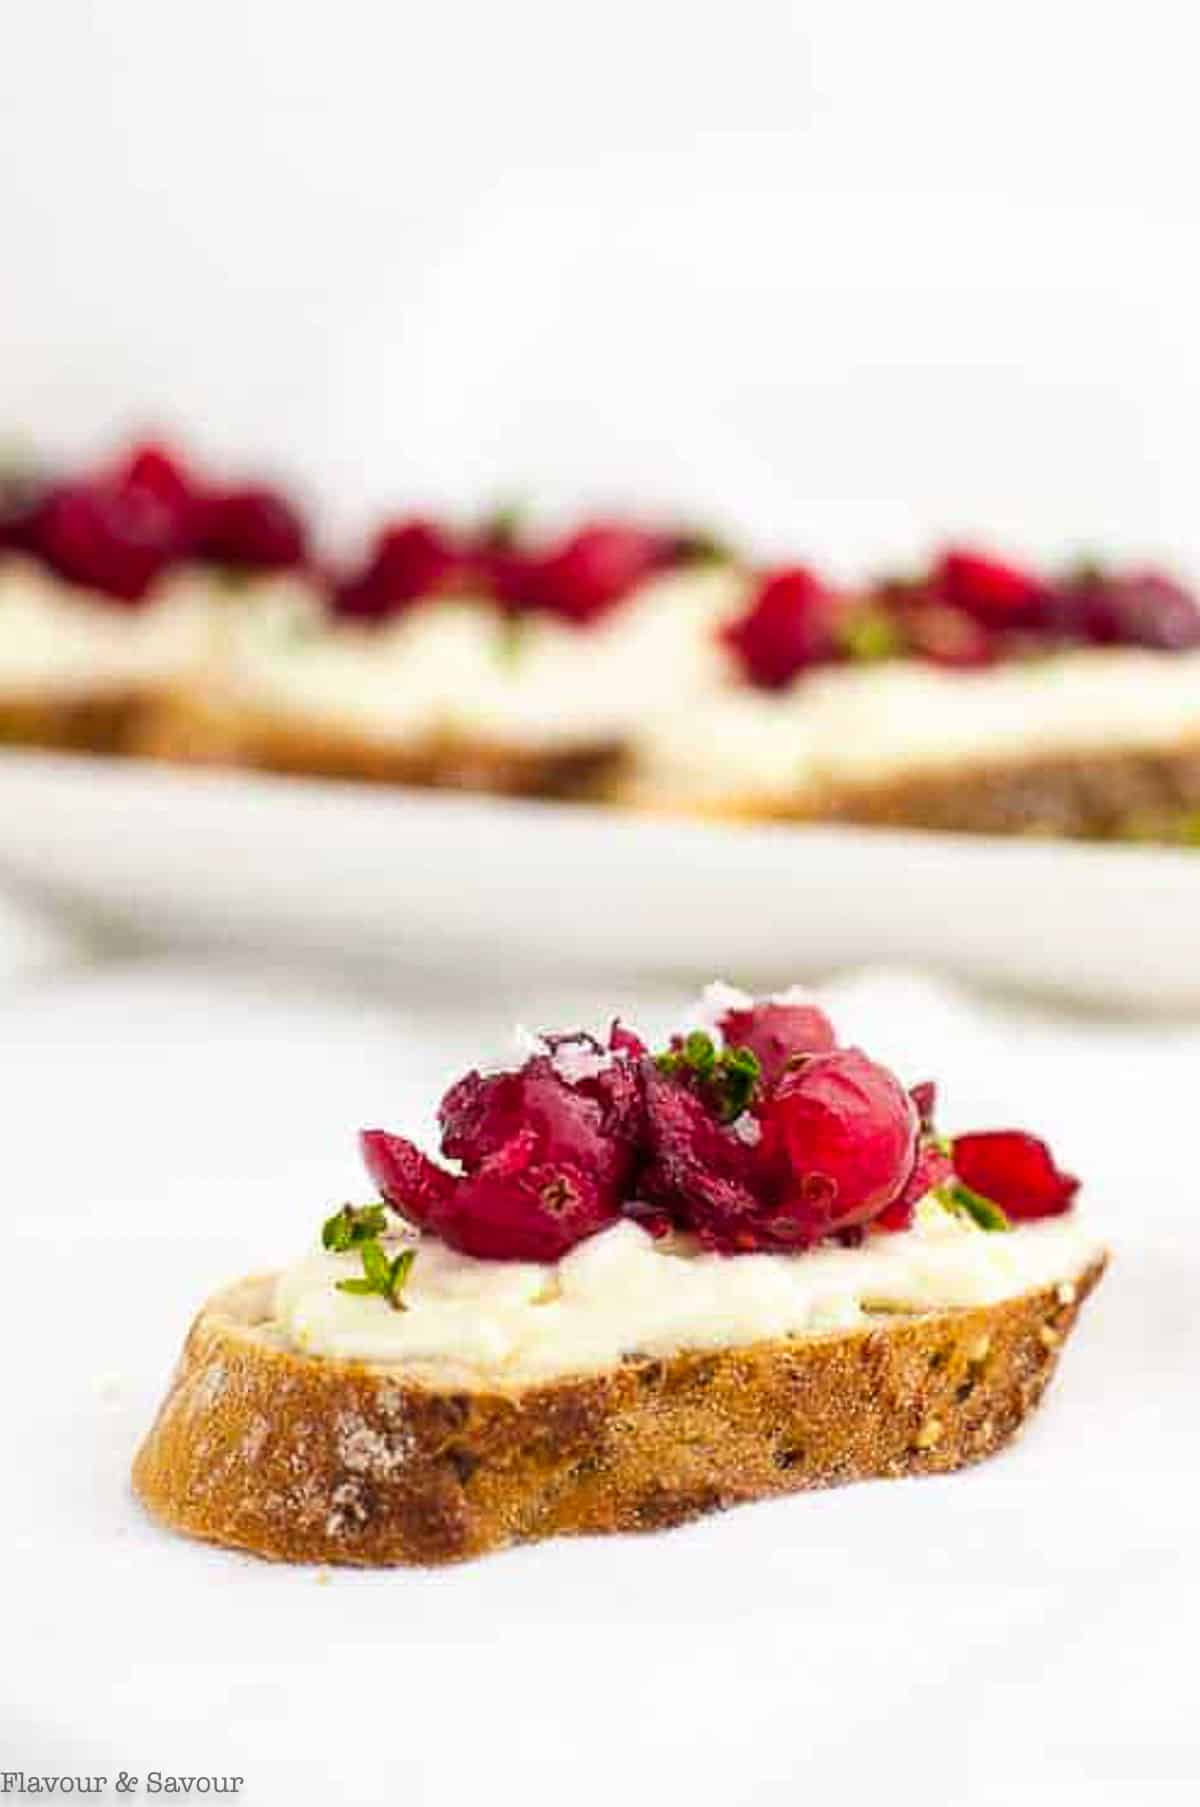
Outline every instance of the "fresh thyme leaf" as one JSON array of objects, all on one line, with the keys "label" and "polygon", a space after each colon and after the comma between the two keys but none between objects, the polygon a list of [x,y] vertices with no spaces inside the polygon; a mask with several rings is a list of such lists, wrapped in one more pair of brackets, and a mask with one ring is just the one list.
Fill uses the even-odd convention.
[{"label": "fresh thyme leaf", "polygon": [[726,1122],[733,1121],[747,1109],[751,1101],[761,1073],[760,1061],[750,1049],[739,1047],[725,1051],[721,1058],[721,1075],[723,1086],[722,1114]]},{"label": "fresh thyme leaf", "polygon": [[935,1189],[934,1195],[943,1206],[958,1215],[967,1216],[983,1230],[991,1232],[1009,1231],[1012,1227],[1006,1213],[996,1204],[956,1179]]},{"label": "fresh thyme leaf", "polygon": [[882,609],[868,606],[854,612],[846,621],[841,632],[842,645],[849,657],[857,662],[873,662],[896,656],[902,649],[902,638],[894,619]]},{"label": "fresh thyme leaf", "polygon": [[324,1247],[333,1252],[343,1252],[383,1233],[387,1223],[386,1209],[382,1204],[372,1204],[362,1208],[346,1204],[323,1224],[321,1239]]},{"label": "fresh thyme leaf", "polygon": [[365,1273],[361,1276],[336,1281],[336,1289],[352,1295],[379,1295],[395,1310],[405,1310],[401,1295],[415,1260],[416,1250],[411,1247],[404,1248],[391,1260],[377,1239],[369,1238],[357,1244]]},{"label": "fresh thyme leaf", "polygon": [[658,1069],[667,1075],[690,1074],[714,1103],[723,1122],[731,1122],[749,1106],[761,1073],[760,1062],[750,1049],[740,1047],[717,1050],[711,1036],[702,1031],[692,1031],[680,1043],[655,1057]]},{"label": "fresh thyme leaf", "polygon": [[386,1296],[390,1289],[391,1277],[391,1269],[390,1262],[381,1245],[377,1240],[369,1240],[361,1243],[360,1252],[365,1275],[378,1291]]}]

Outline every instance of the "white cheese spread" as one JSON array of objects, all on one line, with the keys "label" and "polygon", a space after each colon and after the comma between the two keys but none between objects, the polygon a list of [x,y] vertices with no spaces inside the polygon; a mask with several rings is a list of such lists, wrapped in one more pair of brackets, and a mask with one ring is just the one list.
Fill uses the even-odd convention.
[{"label": "white cheese spread", "polygon": [[708,1349],[851,1328],[877,1313],[913,1313],[986,1304],[1049,1285],[1070,1288],[1103,1248],[1100,1240],[1072,1214],[990,1234],[926,1198],[910,1231],[870,1235],[858,1248],[830,1246],[792,1255],[706,1253],[680,1239],[660,1244],[629,1219],[579,1244],[556,1264],[476,1260],[422,1237],[403,1295],[405,1310],[397,1310],[381,1297],[341,1293],[335,1282],[362,1274],[359,1255],[314,1252],[283,1273],[275,1285],[273,1330],[292,1348],[317,1355],[403,1365],[418,1371],[516,1382],[608,1368],[630,1354],[667,1355],[682,1348]]}]

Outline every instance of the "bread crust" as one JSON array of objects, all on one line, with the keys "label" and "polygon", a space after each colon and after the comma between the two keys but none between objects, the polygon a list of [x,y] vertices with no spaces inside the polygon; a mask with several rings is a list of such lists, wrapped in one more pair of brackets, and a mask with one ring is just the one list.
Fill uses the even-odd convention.
[{"label": "bread crust", "polygon": [[711,813],[746,820],[830,821],[864,825],[971,833],[1097,840],[1141,840],[1171,842],[1193,838],[1200,805],[1200,739],[1191,737],[1168,747],[1099,749],[1017,757],[1001,762],[974,761],[800,792],[790,799],[748,795],[719,803]]},{"label": "bread crust", "polygon": [[149,701],[142,691],[126,688],[102,689],[57,695],[50,691],[37,695],[0,697],[0,744],[109,755],[125,752],[136,738],[137,724]]},{"label": "bread crust", "polygon": [[1015,1435],[1041,1397],[1082,1302],[1104,1271],[1103,1256],[1071,1285],[1034,1291],[992,1305],[876,1320],[861,1329],[660,1358],[636,1356],[605,1372],[505,1388],[428,1385],[392,1367],[301,1355],[275,1339],[268,1325],[271,1277],[244,1281],[211,1299],[193,1324],[164,1403],[133,1465],[133,1488],[150,1513],[176,1530],[274,1559],[329,1564],[442,1564],[553,1535],[654,1530],[738,1503],[866,1478],[945,1472],[992,1455]]},{"label": "bread crust", "polygon": [[623,759],[623,748],[613,740],[582,741],[554,749],[441,733],[407,741],[375,738],[358,731],[245,708],[192,689],[165,695],[136,722],[132,751],[171,762],[225,765],[270,772],[387,784],[553,798],[594,796],[613,784]]}]

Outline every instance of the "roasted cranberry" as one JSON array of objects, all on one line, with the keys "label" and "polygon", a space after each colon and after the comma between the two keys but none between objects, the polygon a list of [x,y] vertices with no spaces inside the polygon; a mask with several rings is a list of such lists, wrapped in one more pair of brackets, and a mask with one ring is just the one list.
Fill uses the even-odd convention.
[{"label": "roasted cranberry", "polygon": [[539,555],[526,555],[504,548],[493,565],[494,581],[502,599],[518,606],[553,614],[579,625],[590,623],[611,609],[665,562],[666,546],[663,535],[639,527],[612,522],[594,522],[583,526],[562,542]]},{"label": "roasted cranberry", "polygon": [[722,630],[722,637],[740,661],[750,681],[766,689],[784,688],[799,672],[838,656],[837,630],[839,607],[836,599],[812,573],[801,566],[769,571],[761,580],[747,612]]},{"label": "roasted cranberry", "polygon": [[989,665],[999,656],[1000,644],[994,630],[961,608],[933,600],[909,604],[903,615],[904,638],[910,653],[936,664],[952,668],[969,668]]},{"label": "roasted cranberry", "polygon": [[199,495],[196,483],[178,455],[156,442],[146,442],[135,447],[117,466],[114,475],[119,486],[141,489],[153,496],[165,507],[176,511],[181,517],[181,538],[190,528],[190,517]]},{"label": "roasted cranberry", "polygon": [[307,528],[295,508],[277,491],[263,487],[241,487],[208,492],[198,507],[195,546],[197,555],[211,562],[235,568],[266,571],[287,569],[304,563],[307,553]]},{"label": "roasted cranberry", "polygon": [[764,1081],[776,1079],[793,1057],[832,1050],[837,1045],[833,1027],[825,1013],[815,1005],[768,1000],[743,1009],[731,1009],[720,1018],[719,1026],[727,1046],[747,1048],[756,1056]]},{"label": "roasted cranberry", "polygon": [[1193,592],[1164,575],[1149,569],[1121,574],[1090,571],[1065,584],[1058,594],[1059,603],[1074,635],[1098,644],[1136,645],[1165,651],[1185,650],[1200,646],[1200,602]]},{"label": "roasted cranberry", "polygon": [[756,1144],[743,1140],[733,1127],[719,1125],[701,1096],[677,1077],[662,1073],[648,1062],[645,1077],[645,1143],[647,1159],[638,1182],[638,1196],[681,1226],[695,1231],[708,1246],[728,1251],[747,1250],[762,1246],[759,1228],[763,1205],[755,1190]]},{"label": "roasted cranberry", "polygon": [[523,1130],[534,1132],[539,1160],[572,1164],[595,1175],[603,1185],[617,1192],[630,1175],[640,1104],[640,1077],[630,1061],[609,1056],[589,1037],[553,1038],[554,1052],[533,1057],[518,1070],[484,1076],[472,1071],[448,1090],[439,1109],[443,1152],[471,1172],[495,1155]]},{"label": "roasted cranberry", "polygon": [[456,1185],[456,1178],[429,1159],[408,1139],[380,1130],[361,1132],[360,1145],[366,1167],[381,1195],[392,1208],[414,1223],[437,1233],[451,1205]]},{"label": "roasted cranberry", "polygon": [[363,620],[381,620],[398,613],[416,600],[448,590],[464,574],[464,555],[450,535],[434,521],[416,518],[386,526],[376,539],[366,564],[335,589],[334,605],[339,614]]},{"label": "roasted cranberry", "polygon": [[785,1071],[758,1110],[763,1129],[762,1158],[774,1166],[784,1193],[774,1229],[779,1236],[780,1213],[795,1220],[798,1242],[808,1241],[853,1224],[868,1222],[900,1197],[912,1175],[917,1146],[918,1118],[916,1107],[895,1076],[854,1048],[813,1055]]},{"label": "roasted cranberry", "polygon": [[123,601],[139,601],[180,549],[178,511],[162,502],[152,490],[108,477],[60,485],[44,498],[30,533],[31,547],[66,580],[104,592]]},{"label": "roasted cranberry", "polygon": [[1047,588],[1040,579],[1012,565],[967,550],[950,550],[936,563],[930,587],[942,602],[988,628],[1000,630],[1034,627],[1041,621]]},{"label": "roasted cranberry", "polygon": [[619,1199],[591,1174],[566,1161],[515,1163],[508,1149],[459,1181],[452,1207],[443,1220],[440,1233],[452,1246],[479,1258],[554,1262],[581,1240],[608,1226],[619,1217]]},{"label": "roasted cranberry", "polygon": [[952,1176],[952,1166],[949,1158],[933,1140],[924,1137],[919,1144],[917,1156],[910,1176],[899,1196],[873,1219],[871,1228],[890,1231],[904,1230],[912,1225],[916,1204],[931,1191],[949,1181]]},{"label": "roasted cranberry", "polygon": [[972,1190],[1000,1207],[1007,1217],[1015,1221],[1033,1220],[1066,1212],[1080,1186],[1076,1178],[1057,1169],[1047,1143],[1023,1131],[1009,1130],[973,1133],[955,1138],[952,1148],[952,1164],[959,1179]]}]

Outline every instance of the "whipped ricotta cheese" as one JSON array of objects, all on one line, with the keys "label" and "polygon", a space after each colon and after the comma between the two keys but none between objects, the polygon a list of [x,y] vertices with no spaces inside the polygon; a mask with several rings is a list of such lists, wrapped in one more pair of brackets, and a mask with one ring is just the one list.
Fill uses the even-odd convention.
[{"label": "whipped ricotta cheese", "polygon": [[747,579],[725,567],[672,573],[648,583],[604,619],[582,630],[549,617],[527,616],[515,626],[486,599],[460,598],[422,604],[380,628],[338,622],[316,631],[299,631],[285,613],[245,618],[228,646],[223,682],[240,705],[395,742],[444,735],[543,749],[627,737],[647,714],[660,712],[679,698],[712,690],[724,680],[727,664],[714,628],[740,607]]},{"label": "whipped ricotta cheese", "polygon": [[705,1253],[683,1238],[660,1244],[629,1219],[579,1244],[556,1264],[482,1261],[457,1253],[432,1238],[420,1237],[400,1312],[380,1297],[341,1293],[335,1282],[362,1274],[358,1254],[311,1253],[280,1275],[275,1286],[273,1331],[292,1348],[317,1355],[397,1364],[434,1378],[455,1375],[516,1382],[608,1368],[631,1354],[666,1355],[683,1348],[704,1349],[853,1328],[877,1314],[904,1314],[985,1304],[1051,1285],[1069,1289],[1102,1249],[1102,1242],[1072,1214],[989,1234],[928,1198],[920,1203],[910,1231],[869,1236],[859,1248],[829,1246],[794,1255]]},{"label": "whipped ricotta cheese", "polygon": [[294,579],[265,579],[234,589],[200,569],[182,569],[165,578],[144,602],[129,605],[63,582],[33,560],[16,556],[0,559],[0,694],[12,698],[96,694],[145,685],[160,685],[208,668],[221,656],[223,643],[235,618],[294,619],[302,603],[291,591],[298,588]]},{"label": "whipped ricotta cheese", "polygon": [[1168,747],[1200,732],[1200,652],[1163,653],[1131,648],[1081,648],[1048,657],[976,670],[950,670],[915,661],[822,669],[807,674],[782,694],[732,687],[642,720],[636,744],[639,771],[651,794],[799,799],[824,788],[967,764],[1066,752]]}]

